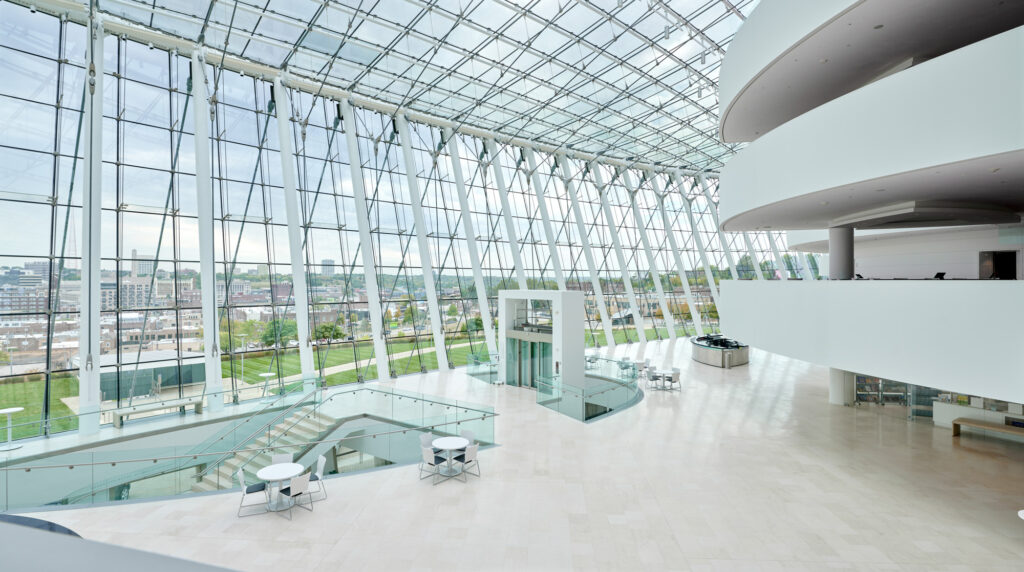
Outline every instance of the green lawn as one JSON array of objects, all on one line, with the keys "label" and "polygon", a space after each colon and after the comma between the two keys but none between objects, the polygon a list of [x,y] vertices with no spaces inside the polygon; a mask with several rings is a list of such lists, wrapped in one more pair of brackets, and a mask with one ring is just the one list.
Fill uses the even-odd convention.
[{"label": "green lawn", "polygon": [[[7,378],[0,383],[0,403],[4,407],[23,407],[24,411],[12,415],[12,423],[15,425],[12,436],[16,439],[41,435],[41,420],[45,388],[45,381],[41,379],[33,380],[32,378],[41,378],[43,374]],[[59,399],[63,397],[78,396],[79,391],[77,377],[71,374],[53,375],[51,382],[50,419],[62,417],[51,422],[52,433],[77,429],[78,425],[78,417],[69,417],[74,413]],[[28,423],[30,425],[18,425]]]}]

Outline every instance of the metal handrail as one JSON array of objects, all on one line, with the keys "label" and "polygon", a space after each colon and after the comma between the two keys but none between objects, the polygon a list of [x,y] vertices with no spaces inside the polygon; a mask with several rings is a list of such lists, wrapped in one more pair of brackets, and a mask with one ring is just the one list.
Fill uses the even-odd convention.
[{"label": "metal handrail", "polygon": [[[339,443],[346,440],[355,439],[375,438],[380,436],[424,430],[455,424],[459,424],[477,419],[473,418],[450,421],[446,422],[375,433],[366,435],[348,436],[337,439],[330,439],[304,442],[286,445],[266,446],[262,447],[218,452],[190,454],[111,461],[98,461],[52,465],[34,465],[30,467],[0,467],[0,471],[21,471],[30,472],[35,469],[47,469],[66,468],[73,469],[77,466],[95,466],[106,465],[115,466],[120,463],[158,462],[162,460],[191,459],[195,460],[202,456],[221,455],[225,456],[248,452],[262,452],[284,448],[290,448],[329,443]],[[478,419],[483,420],[499,416],[499,413],[489,413],[485,412]]]}]

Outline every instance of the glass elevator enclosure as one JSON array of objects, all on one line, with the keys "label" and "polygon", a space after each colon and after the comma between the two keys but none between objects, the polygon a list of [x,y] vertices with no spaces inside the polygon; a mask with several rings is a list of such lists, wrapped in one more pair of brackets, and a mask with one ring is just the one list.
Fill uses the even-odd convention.
[{"label": "glass elevator enclosure", "polygon": [[518,339],[508,339],[506,350],[507,384],[522,387],[537,388],[537,379],[550,378],[554,373],[552,344],[548,342],[537,342]]}]

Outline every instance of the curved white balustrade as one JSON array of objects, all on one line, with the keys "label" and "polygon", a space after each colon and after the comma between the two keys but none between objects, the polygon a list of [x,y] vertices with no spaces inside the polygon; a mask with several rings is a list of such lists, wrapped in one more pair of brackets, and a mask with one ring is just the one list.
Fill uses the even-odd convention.
[{"label": "curved white balustrade", "polygon": [[947,54],[874,83],[803,114],[752,143],[733,158],[722,171],[721,228],[732,231],[772,228],[801,229],[829,227],[832,220],[869,209],[905,201],[932,200],[988,202],[1022,210],[1024,204],[1007,190],[1024,180],[1024,61],[1024,28],[1018,28]]},{"label": "curved white balustrade", "polygon": [[956,392],[1024,403],[1024,329],[1020,329],[1020,316],[1024,315],[1024,283],[1017,281],[943,281],[790,281],[723,281],[720,306],[723,333],[753,347],[815,363],[859,373]]}]

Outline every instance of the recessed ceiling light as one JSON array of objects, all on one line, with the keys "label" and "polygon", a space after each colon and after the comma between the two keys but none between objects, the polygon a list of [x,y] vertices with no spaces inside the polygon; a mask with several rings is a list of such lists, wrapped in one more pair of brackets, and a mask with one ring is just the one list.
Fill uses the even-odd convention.
[{"label": "recessed ceiling light", "polygon": [[822,201],[819,203],[823,206],[826,206],[830,203],[827,201]]},{"label": "recessed ceiling light", "polygon": [[874,28],[876,30],[882,29],[885,26],[882,24],[877,24],[879,25],[875,25]]},{"label": "recessed ceiling light", "polygon": [[823,58],[819,60],[821,64],[822,63],[828,63],[829,61],[829,59],[827,58]]},{"label": "recessed ceiling light", "polygon": [[991,170],[992,173],[995,173],[999,171],[1000,169],[1001,168],[997,167]]},{"label": "recessed ceiling light", "polygon": [[878,188],[880,189],[876,189],[875,192],[884,192],[888,189],[882,188]]}]

